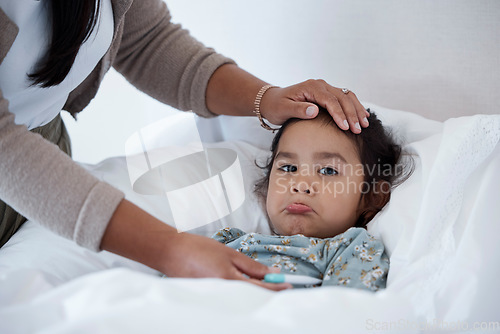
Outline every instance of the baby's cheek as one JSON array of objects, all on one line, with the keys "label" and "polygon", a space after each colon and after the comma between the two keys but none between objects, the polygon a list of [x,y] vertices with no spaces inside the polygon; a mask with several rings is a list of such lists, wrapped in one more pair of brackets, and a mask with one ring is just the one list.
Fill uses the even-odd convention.
[{"label": "baby's cheek", "polygon": [[275,215],[274,214],[275,208],[274,210],[275,204],[275,196],[274,198],[272,191],[271,193],[271,189],[268,190],[268,195],[266,199],[266,210],[269,217],[271,218]]},{"label": "baby's cheek", "polygon": [[275,196],[269,196],[269,192],[268,195],[266,202],[266,211],[270,221],[271,225],[276,229],[280,227],[279,214],[280,213],[279,206],[279,197]]},{"label": "baby's cheek", "polygon": [[336,225],[347,226],[357,220],[356,214],[360,196],[359,193],[349,193],[343,192],[341,193],[331,194],[328,199],[324,200],[323,206],[325,209],[325,214],[328,216],[327,221],[334,221]]}]

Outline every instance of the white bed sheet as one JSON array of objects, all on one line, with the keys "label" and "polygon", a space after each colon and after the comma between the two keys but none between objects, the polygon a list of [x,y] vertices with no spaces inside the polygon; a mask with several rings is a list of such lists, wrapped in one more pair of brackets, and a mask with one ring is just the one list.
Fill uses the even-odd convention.
[{"label": "white bed sheet", "polygon": [[[497,237],[500,231],[500,178],[497,173],[500,168],[500,115],[479,115],[448,120],[444,122],[431,121],[414,114],[372,106],[386,125],[392,127],[415,158],[416,168],[414,174],[394,192],[390,204],[369,224],[369,231],[382,239],[390,255],[391,263],[387,289],[374,293],[336,287],[304,290],[294,290],[275,293],[245,283],[211,279],[161,279],[149,268],[106,252],[96,254],[85,250],[44,230],[30,221],[0,251],[0,333],[103,333],[170,332],[174,333],[282,331],[295,332],[322,330],[345,332],[417,332],[421,329],[444,330],[452,328],[473,330],[475,326],[490,326],[500,330],[500,314],[496,305],[500,295],[496,285],[500,272],[500,252],[496,251]],[[164,199],[138,195],[131,190],[124,157],[108,159],[97,165],[85,165],[91,172],[125,191],[130,199],[162,219],[169,220]],[[255,143],[256,136],[248,136],[256,123],[248,123],[248,132],[238,131],[234,134],[216,134],[226,142],[205,145],[215,147],[230,147],[238,152],[244,171],[250,171],[255,155],[264,154],[266,142]],[[220,226],[233,225],[264,232],[268,229],[262,212],[248,196],[243,206],[231,216],[196,231],[201,234],[209,234]],[[247,190],[258,174],[249,172],[245,182]],[[249,120],[221,119],[216,122],[245,122]],[[202,126],[202,136],[208,137]]]}]

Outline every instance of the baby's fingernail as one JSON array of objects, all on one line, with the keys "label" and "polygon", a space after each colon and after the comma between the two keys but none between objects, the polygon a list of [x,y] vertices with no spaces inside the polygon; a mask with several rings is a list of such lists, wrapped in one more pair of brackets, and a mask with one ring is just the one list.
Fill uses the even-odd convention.
[{"label": "baby's fingernail", "polygon": [[363,119],[363,121],[365,124],[369,124],[368,120],[365,116]]},{"label": "baby's fingernail", "polygon": [[343,122],[344,126],[348,129],[349,128],[349,124],[348,124],[347,120],[344,120]]},{"label": "baby's fingernail", "polygon": [[276,267],[269,267],[269,272],[272,273],[280,273],[280,269]]},{"label": "baby's fingernail", "polygon": [[356,122],[355,124],[355,128],[359,130],[361,130],[361,128],[359,122]]},{"label": "baby's fingernail", "polygon": [[314,115],[315,111],[315,108],[313,106],[309,106],[306,110],[306,115],[310,117]]}]

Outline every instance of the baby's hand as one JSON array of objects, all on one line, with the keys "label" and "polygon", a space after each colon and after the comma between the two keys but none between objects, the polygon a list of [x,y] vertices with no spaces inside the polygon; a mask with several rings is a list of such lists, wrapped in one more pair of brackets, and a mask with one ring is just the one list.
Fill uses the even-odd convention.
[{"label": "baby's hand", "polygon": [[346,130],[350,129],[352,132],[357,134],[361,132],[361,127],[368,127],[369,125],[367,118],[369,114],[361,104],[354,93],[346,89],[342,89],[331,86],[323,80],[312,80],[312,79],[292,86],[281,88],[269,88],[262,98],[260,106],[260,110],[263,117],[273,124],[281,124],[290,118],[295,117],[306,119],[316,117],[319,110],[317,105],[324,107],[332,116],[335,122],[341,129]]}]

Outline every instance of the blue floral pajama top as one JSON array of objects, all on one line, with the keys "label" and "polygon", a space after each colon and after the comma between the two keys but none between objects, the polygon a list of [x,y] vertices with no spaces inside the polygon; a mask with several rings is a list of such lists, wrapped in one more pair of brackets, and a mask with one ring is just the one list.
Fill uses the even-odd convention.
[{"label": "blue floral pajama top", "polygon": [[345,286],[373,291],[385,288],[389,265],[389,260],[382,243],[369,234],[362,228],[351,228],[345,232],[334,237],[325,239],[309,237],[300,234],[291,236],[284,236],[264,235],[257,233],[246,233],[236,228],[225,228],[213,235],[214,239],[266,265],[281,268],[281,273],[305,275],[322,279],[321,286]]}]

